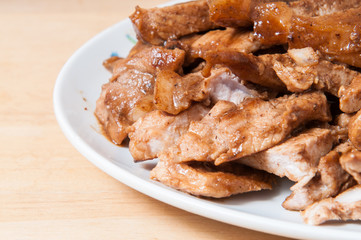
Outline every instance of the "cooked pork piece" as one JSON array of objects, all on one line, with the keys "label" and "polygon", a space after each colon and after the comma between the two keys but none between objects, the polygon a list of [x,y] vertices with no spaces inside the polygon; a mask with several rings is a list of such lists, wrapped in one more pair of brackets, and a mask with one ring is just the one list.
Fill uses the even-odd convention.
[{"label": "cooked pork piece", "polygon": [[127,129],[128,135],[130,140],[129,145],[129,150],[135,161],[140,161],[155,158],[157,157],[159,153],[175,144],[179,137],[188,130],[189,125],[192,121],[196,121],[200,120],[208,113],[209,109],[200,104],[196,104],[187,110],[178,115],[174,116],[158,110],[153,111],[138,119],[132,126]]},{"label": "cooked pork piece", "polygon": [[[339,97],[339,91],[342,86],[348,86],[352,82],[356,83],[355,78],[361,76],[360,73],[351,70],[342,65],[332,63],[325,60],[321,60],[319,55],[311,47],[299,49],[291,49],[285,54],[267,54],[256,56],[250,54],[237,52],[229,50],[223,50],[215,52],[210,51],[206,52],[205,57],[207,64],[203,72],[206,76],[210,67],[218,64],[230,68],[240,79],[258,84],[270,88],[281,90],[286,86],[289,91],[296,92],[301,92],[311,88],[328,92]],[[352,94],[344,92],[345,99]]]},{"label": "cooked pork piece", "polygon": [[331,131],[332,137],[334,140],[334,145],[338,145],[338,144],[346,142],[349,138],[348,134],[349,128],[348,126],[351,119],[353,115],[349,114],[342,113],[335,118],[335,121],[333,125],[328,126]]},{"label": "cooked pork piece", "polygon": [[[327,36],[327,27],[321,28],[323,26],[313,27],[313,21],[317,21],[327,17],[324,15],[336,15],[352,8],[361,6],[359,0],[344,1],[342,0],[322,0],[318,1],[308,0],[303,0],[299,1],[287,1],[289,2],[266,1],[263,3],[258,2],[252,11],[251,18],[254,23],[254,29],[256,34],[263,44],[275,45],[288,43],[292,45],[293,43],[299,39],[293,39],[299,37],[298,31],[301,30],[301,23],[297,22],[300,15],[310,26],[302,25],[302,27],[310,29],[315,32],[314,41],[318,41],[321,37],[325,38],[333,36]],[[301,40],[300,45],[295,48],[300,48],[310,46],[314,47],[319,45],[313,44],[307,44],[313,37],[306,37],[306,42],[302,44]],[[321,23],[325,26],[332,26],[326,21]]]},{"label": "cooked pork piece", "polygon": [[338,92],[341,86],[349,85],[356,76],[361,76],[358,72],[349,69],[342,65],[332,63],[328,61],[319,59],[319,56],[312,48],[308,47],[307,48],[297,49],[290,49],[287,54],[278,55],[270,55],[274,56],[273,67],[277,75],[287,87],[288,90],[294,92],[301,92],[310,88],[311,86],[316,89],[326,91],[338,97]]},{"label": "cooked pork piece", "polygon": [[306,123],[313,120],[330,121],[330,114],[326,98],[323,93],[315,92],[296,95],[286,96],[268,101],[264,101],[260,99],[247,99],[238,106],[232,103],[224,101],[219,101],[201,121],[192,123],[188,132],[181,137],[175,147],[170,149],[173,155],[172,157],[174,162],[201,161],[215,161],[216,165],[256,153],[267,149],[276,145],[285,139],[293,130]]},{"label": "cooked pork piece", "polygon": [[272,98],[276,96],[278,92],[267,89],[242,80],[237,76],[231,72],[228,68],[217,68],[210,71],[212,72],[211,76],[205,79],[205,82],[208,87],[208,91],[210,100],[214,104],[222,100],[231,102],[237,105],[241,104],[245,99],[252,98],[258,98],[266,100]]},{"label": "cooked pork piece", "polygon": [[290,30],[292,34],[291,40],[289,42],[290,48],[301,48],[307,46],[309,46],[321,52],[325,56],[331,59],[348,64],[352,66],[361,67],[361,43],[360,39],[361,29],[357,24],[361,21],[361,17],[359,14],[361,8],[353,8],[348,10],[334,13],[329,15],[311,18],[298,16],[292,19],[292,26]]},{"label": "cooked pork piece", "polygon": [[[359,13],[361,9],[358,3],[358,8],[347,8],[350,4],[342,4],[340,0],[336,2],[340,2],[340,11],[335,12],[330,10],[331,14],[313,17],[297,15],[298,8],[294,13],[293,8],[282,2],[258,4],[252,16],[254,23],[254,30],[262,44],[289,44],[289,48],[296,48],[311,47],[316,50],[320,51],[322,55],[330,59],[345,63],[357,67],[361,67],[361,54],[360,29],[357,24],[361,19]],[[325,1],[328,5],[330,9],[333,8],[334,1]],[[327,13],[327,11],[323,10],[319,13]]]},{"label": "cooked pork piece", "polygon": [[190,34],[209,30],[217,27],[214,23],[210,21],[209,12],[209,8],[206,0],[199,0],[201,1],[196,1],[178,4],[162,8],[144,9],[137,7],[135,12],[129,17],[133,23],[138,38],[145,42],[148,42],[154,45],[160,45],[164,43],[165,40],[174,39]]},{"label": "cooked pork piece", "polygon": [[321,201],[315,203],[302,212],[302,216],[306,224],[318,225],[330,220],[361,220],[361,185],[357,185],[353,187],[340,194],[334,198],[328,198]]},{"label": "cooked pork piece", "polygon": [[177,114],[186,109],[190,107],[193,101],[197,101],[200,102],[207,99],[208,94],[206,91],[207,87],[205,85],[204,77],[198,72],[189,74],[182,76],[177,73],[173,71],[161,71],[157,76],[157,80],[155,85],[154,98],[157,109],[164,111],[171,114]]},{"label": "cooked pork piece", "polygon": [[295,14],[301,16],[307,16],[311,17],[322,16],[332,14],[338,12],[344,11],[348,9],[355,8],[359,7],[361,5],[361,1],[359,0],[347,0],[349,1],[341,0],[316,0],[318,1],[310,0],[302,0],[298,1],[294,1],[289,3],[290,6]]},{"label": "cooked pork piece", "polygon": [[344,171],[339,162],[339,159],[342,153],[349,152],[352,148],[351,144],[348,142],[340,145],[330,152],[325,156],[320,159],[316,175],[308,182],[304,182],[298,183],[291,188],[293,191],[291,195],[284,201],[282,205],[285,209],[290,210],[304,210],[306,207],[315,202],[328,197],[332,197],[339,193],[342,186],[350,180],[350,175]]},{"label": "cooked pork piece", "polygon": [[193,101],[199,102],[207,100],[211,100],[214,104],[220,100],[224,100],[232,102],[238,105],[247,98],[252,98],[257,97],[265,99],[275,95],[273,91],[267,91],[259,87],[258,88],[249,83],[242,81],[227,68],[217,68],[210,71],[212,72],[210,76],[206,78],[199,71],[182,76],[172,71],[163,71],[158,74],[155,86],[155,104],[157,108],[171,114],[176,114],[190,107]]},{"label": "cooked pork piece", "polygon": [[291,180],[296,182],[300,182],[304,179],[310,179],[315,175],[320,158],[328,153],[332,149],[333,141],[330,130],[318,128],[314,128],[301,133],[297,136],[293,137],[278,145],[262,152],[241,158],[237,162],[262,170],[269,172],[281,177],[285,176]]},{"label": "cooked pork piece", "polygon": [[361,151],[361,109],[356,115],[352,117],[348,126],[349,128],[348,133],[350,140],[355,148]]},{"label": "cooked pork piece", "polygon": [[190,50],[191,55],[195,57],[199,57],[204,58],[206,52],[211,51],[221,50],[225,50],[225,49],[248,53],[254,52],[262,48],[262,46],[258,40],[257,40],[252,31],[248,31],[243,29],[228,28],[224,30],[216,30],[206,33],[192,44]]},{"label": "cooked pork piece", "polygon": [[207,52],[211,51],[230,50],[238,52],[250,53],[258,50],[264,48],[260,43],[255,36],[252,31],[247,30],[243,29],[227,28],[225,29],[213,30],[203,34],[196,34],[180,38],[181,39],[171,40],[166,42],[164,47],[170,48],[174,48],[176,47],[186,51],[186,61],[185,65],[187,66],[194,62],[199,58],[205,58]]},{"label": "cooked pork piece", "polygon": [[361,152],[356,150],[342,155],[340,159],[340,163],[344,170],[346,170],[349,174],[353,176],[353,178],[359,183],[357,184],[361,184]]},{"label": "cooked pork piece", "polygon": [[185,55],[184,51],[178,49],[170,50],[160,47],[149,47],[129,58],[116,61],[113,67],[113,75],[109,83],[103,84],[101,94],[96,104],[95,114],[102,126],[105,132],[114,143],[121,144],[124,138],[127,136],[126,129],[129,126],[146,113],[155,109],[153,102],[153,94],[155,79],[155,75],[161,70],[168,69],[174,71],[180,71]]},{"label": "cooked pork piece", "polygon": [[206,77],[210,75],[210,71],[214,66],[219,65],[224,66],[228,68],[236,75],[242,80],[253,83],[279,91],[284,91],[285,87],[284,83],[280,80],[273,69],[273,63],[276,56],[265,54],[267,55],[255,56],[250,54],[239,52],[232,50],[224,50],[220,51],[210,51],[206,53],[205,59],[207,63],[206,67],[203,69],[203,73]]},{"label": "cooked pork piece", "polygon": [[[248,1],[242,0],[208,0],[210,15],[212,21],[221,26],[228,27],[248,27],[253,25],[253,20],[252,22],[251,16],[255,8],[260,4],[270,2],[277,2],[277,0],[246,0]],[[293,0],[282,0],[280,1],[289,2]]]},{"label": "cooked pork piece", "polygon": [[338,94],[340,98],[340,108],[343,112],[350,113],[356,112],[361,109],[361,76],[359,75],[353,79],[350,85],[345,85],[341,87],[338,93]]},{"label": "cooked pork piece", "polygon": [[217,167],[209,163],[175,163],[165,155],[162,154],[157,165],[151,172],[151,179],[159,181],[166,185],[179,190],[198,196],[221,198],[241,193],[253,191],[259,191],[265,189],[271,189],[275,180],[274,176],[268,173],[250,168],[240,164],[234,163],[227,165]]}]

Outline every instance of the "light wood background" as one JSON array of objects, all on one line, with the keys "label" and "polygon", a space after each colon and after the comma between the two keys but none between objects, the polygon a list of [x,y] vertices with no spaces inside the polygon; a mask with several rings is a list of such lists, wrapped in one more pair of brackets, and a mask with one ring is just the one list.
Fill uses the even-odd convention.
[{"label": "light wood background", "polygon": [[65,0],[61,1],[33,0],[1,0],[0,5],[0,239],[137,239],[141,240],[198,239],[216,240],[242,239],[257,239],[273,240],[282,238],[229,225],[201,217],[167,205],[135,191],[110,177],[95,167],[77,152],[65,138],[57,124],[53,113],[52,92],[57,75],[63,65],[76,49],[102,30],[127,17],[137,4],[148,8],[164,2],[164,0],[110,0]]}]

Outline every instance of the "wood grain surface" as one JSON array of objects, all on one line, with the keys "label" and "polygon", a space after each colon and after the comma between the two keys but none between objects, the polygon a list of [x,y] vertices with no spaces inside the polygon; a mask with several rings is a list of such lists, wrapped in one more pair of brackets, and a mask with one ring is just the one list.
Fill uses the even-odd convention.
[{"label": "wood grain surface", "polygon": [[76,151],[63,135],[57,123],[53,112],[52,93],[56,78],[61,68],[74,51],[97,33],[125,18],[134,10],[135,5],[150,7],[166,2],[162,0],[138,0],[132,1],[126,0],[68,0],[58,1],[36,0],[29,1],[23,0],[4,1],[0,1],[0,165],[0,239],[137,239],[141,240],[198,239],[216,240],[241,239],[252,239],[279,240],[284,238],[241,228],[204,218],[167,205],[142,194],[126,186],[107,175],[95,167]]}]

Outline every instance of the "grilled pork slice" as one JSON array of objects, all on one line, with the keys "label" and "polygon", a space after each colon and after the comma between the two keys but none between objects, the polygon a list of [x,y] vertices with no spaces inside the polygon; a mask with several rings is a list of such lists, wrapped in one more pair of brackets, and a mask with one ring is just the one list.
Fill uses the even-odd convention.
[{"label": "grilled pork slice", "polygon": [[[254,22],[254,29],[255,33],[259,38],[262,44],[289,44],[290,48],[296,48],[311,47],[316,50],[320,51],[322,55],[332,60],[336,60],[357,67],[361,67],[361,48],[359,36],[360,30],[356,23],[361,22],[361,16],[358,14],[361,10],[359,2],[356,8],[347,8],[350,4],[344,4],[339,1],[335,4],[335,1],[325,1],[325,5],[332,9],[334,5],[340,4],[342,11],[333,12],[329,15],[327,10],[318,12],[325,15],[311,17],[306,15],[297,15],[298,8],[295,13],[292,8],[283,2],[259,4],[251,17]],[[308,12],[306,8],[303,12]]]},{"label": "grilled pork slice", "polygon": [[255,36],[253,32],[248,30],[231,28],[227,28],[224,30],[218,30],[210,31],[206,33],[192,44],[190,49],[191,55],[201,57],[205,56],[204,52],[226,49],[247,53],[254,52],[262,48],[262,46]]},{"label": "grilled pork slice", "polygon": [[[252,26],[253,22],[251,18],[252,13],[259,4],[271,2],[279,2],[274,0],[246,0],[248,1],[242,0],[208,0],[210,15],[212,21],[221,26],[228,27],[245,27]],[[289,2],[293,0],[283,0],[285,2]]]},{"label": "grilled pork slice", "polygon": [[325,60],[321,60],[319,55],[311,48],[307,47],[308,48],[296,49],[290,49],[287,54],[285,54],[274,56],[273,67],[277,75],[287,87],[288,90],[294,92],[301,92],[312,87],[312,88],[328,92],[335,96],[339,96],[339,90],[342,86],[346,86],[350,84],[356,76],[361,76],[358,72],[349,69],[342,65],[332,63]]},{"label": "grilled pork slice", "polygon": [[313,120],[330,121],[330,114],[326,98],[323,93],[317,92],[286,96],[266,101],[259,99],[248,99],[238,106],[232,103],[224,101],[219,101],[201,121],[192,123],[187,133],[180,138],[176,146],[169,150],[172,154],[173,161],[177,162],[198,161],[215,161],[216,165],[256,153],[267,149],[276,145],[282,141],[295,129],[301,125]]},{"label": "grilled pork slice", "polygon": [[178,4],[162,8],[144,9],[137,7],[135,12],[130,17],[135,29],[138,38],[145,42],[148,42],[154,45],[160,45],[164,43],[164,41],[171,39],[175,39],[189,34],[206,31],[217,27],[214,23],[210,21],[209,14],[209,8],[206,0],[199,0],[201,1],[196,1]]},{"label": "grilled pork slice", "polygon": [[289,45],[292,48],[301,48],[307,46],[309,46],[321,52],[326,57],[332,60],[334,60],[348,64],[352,66],[361,67],[361,44],[359,36],[361,33],[361,28],[356,24],[361,21],[361,17],[358,13],[361,11],[361,7],[360,7],[342,11],[328,15],[311,18],[298,16],[293,19],[290,31],[292,35]]},{"label": "grilled pork slice", "polygon": [[357,112],[357,114],[352,117],[348,126],[348,132],[349,138],[355,148],[361,151],[361,110]]},{"label": "grilled pork slice", "polygon": [[301,0],[299,1],[293,1],[289,3],[290,6],[295,14],[301,16],[307,16],[311,17],[322,16],[332,14],[338,12],[344,11],[352,8],[356,8],[360,6],[361,2],[358,0],[350,0],[346,1],[342,0],[320,0],[316,1],[312,0]]},{"label": "grilled pork slice", "polygon": [[342,186],[351,180],[349,174],[343,170],[339,162],[339,159],[342,153],[346,153],[352,149],[352,147],[349,142],[340,145],[330,152],[325,156],[320,159],[318,166],[316,175],[308,182],[304,182],[298,183],[291,188],[293,191],[290,196],[286,198],[282,205],[285,209],[290,210],[304,210],[308,206],[315,202],[328,197],[332,197],[339,193]]},{"label": "grilled pork slice", "polygon": [[358,184],[361,184],[361,152],[356,150],[342,155],[340,159],[340,163],[344,170],[348,172],[356,180]]},{"label": "grilled pork slice", "polygon": [[198,196],[220,198],[251,191],[259,191],[265,189],[271,189],[275,180],[274,176],[266,172],[253,169],[237,163],[227,164],[217,167],[210,163],[175,163],[165,155],[161,154],[160,160],[156,166],[151,172],[151,179],[159,181],[164,184],[173,188]]},{"label": "grilled pork slice", "polygon": [[184,51],[178,49],[170,50],[160,47],[149,47],[129,58],[120,60],[115,63],[113,67],[113,75],[109,82],[103,85],[100,97],[97,101],[96,106],[95,114],[102,126],[105,132],[114,143],[121,144],[123,140],[127,135],[126,128],[136,121],[140,117],[154,109],[153,99],[155,78],[158,71],[168,69],[174,71],[180,71],[185,55]]},{"label": "grilled pork slice", "polygon": [[[220,50],[216,52],[208,51],[204,53],[207,64],[203,72],[206,76],[210,67],[218,64],[230,68],[240,79],[258,84],[269,88],[281,90],[286,86],[289,91],[294,92],[301,92],[311,88],[328,92],[338,97],[341,87],[350,85],[352,83],[357,83],[357,80],[361,75],[356,71],[351,70],[340,64],[335,64],[325,60],[320,59],[320,55],[311,48],[308,47],[300,49],[290,49],[286,54],[266,54],[257,56],[247,53],[238,52],[230,50]],[[351,99],[351,96],[357,100],[357,90],[347,90],[343,91],[344,99]],[[358,101],[352,101],[357,105]],[[351,89],[356,89],[353,85]]]},{"label": "grilled pork slice", "polygon": [[254,52],[265,47],[259,42],[257,38],[252,31],[244,29],[227,28],[223,29],[214,30],[207,32],[203,34],[195,34],[177,39],[168,41],[165,43],[165,47],[170,48],[174,48],[176,47],[186,51],[186,60],[185,65],[187,66],[195,62],[199,58],[204,59],[209,51],[219,51],[227,49],[232,51],[248,53]]},{"label": "grilled pork slice", "polygon": [[211,100],[214,103],[224,100],[239,104],[246,99],[256,97],[266,99],[276,94],[276,92],[266,90],[241,80],[227,68],[220,68],[216,69],[213,69],[211,75],[206,78],[199,71],[182,76],[173,71],[163,71],[158,74],[155,86],[155,104],[157,108],[171,114],[176,114],[190,107],[193,101],[199,102]]},{"label": "grilled pork slice", "polygon": [[159,153],[173,145],[174,145],[179,137],[188,130],[189,125],[192,121],[196,121],[200,120],[208,113],[209,109],[200,104],[196,104],[187,110],[178,115],[174,116],[158,110],[153,111],[136,121],[132,126],[127,129],[130,141],[129,144],[129,149],[135,161],[140,161],[155,158],[157,157]]},{"label": "grilled pork slice", "polygon": [[276,74],[273,68],[275,58],[279,55],[277,54],[271,55],[267,54],[259,56],[242,52],[231,50],[221,50],[217,51],[212,51],[206,52],[204,57],[207,63],[203,71],[203,75],[209,76],[213,67],[217,65],[224,66],[228,68],[236,75],[242,80],[249,82],[272,89],[279,91],[285,91],[285,85],[279,78]]},{"label": "grilled pork slice", "polygon": [[262,152],[241,158],[237,162],[247,165],[251,167],[269,172],[281,177],[285,176],[292,181],[298,182],[312,178],[316,172],[318,163],[321,157],[325,155],[332,149],[333,139],[331,136],[331,131],[327,129],[314,128],[301,133],[297,136],[293,137],[278,145]]},{"label": "grilled pork slice", "polygon": [[361,220],[361,185],[357,185],[353,187],[340,194],[334,198],[328,198],[321,201],[317,202],[310,206],[302,212],[302,216],[305,223],[314,225],[318,225],[330,220],[344,220],[342,221],[351,220]]},{"label": "grilled pork slice", "polygon": [[350,113],[356,112],[361,109],[361,76],[359,75],[353,79],[351,83],[352,84],[342,86],[339,90],[338,94],[340,98],[340,108],[343,112]]}]

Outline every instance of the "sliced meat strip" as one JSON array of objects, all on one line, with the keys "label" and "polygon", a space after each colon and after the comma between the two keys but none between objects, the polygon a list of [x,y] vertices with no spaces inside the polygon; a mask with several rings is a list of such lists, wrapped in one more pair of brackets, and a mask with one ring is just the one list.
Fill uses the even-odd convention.
[{"label": "sliced meat strip", "polygon": [[194,57],[198,57],[203,58],[206,56],[206,52],[226,49],[241,52],[249,53],[254,52],[262,48],[261,43],[257,40],[252,31],[241,29],[229,28],[224,29],[226,30],[218,30],[210,31],[198,39],[191,45],[190,50],[190,54]]},{"label": "sliced meat strip", "polygon": [[320,0],[316,1],[312,0],[302,0],[300,1],[294,1],[289,3],[290,6],[295,14],[301,16],[307,16],[311,17],[322,16],[332,14],[338,12],[344,11],[348,9],[355,8],[359,7],[361,4],[360,0],[350,0],[346,1],[342,0]]},{"label": "sliced meat strip", "polygon": [[357,184],[361,184],[361,152],[356,150],[342,155],[340,159],[340,163],[344,170],[346,170],[349,174],[353,176],[353,178],[359,183]]},{"label": "sliced meat strip", "polygon": [[214,66],[219,65],[224,66],[228,68],[236,75],[242,80],[253,83],[279,91],[283,91],[286,89],[284,84],[279,78],[276,74],[273,68],[274,59],[279,55],[267,55],[255,56],[251,54],[244,53],[231,50],[223,50],[221,51],[210,51],[206,53],[205,58],[207,64],[203,70],[203,75],[208,76],[210,75],[210,71]]},{"label": "sliced meat strip", "polygon": [[356,115],[352,117],[348,126],[348,132],[349,138],[355,148],[361,151],[361,109]]},{"label": "sliced meat strip", "polygon": [[186,51],[186,67],[200,58],[204,59],[209,51],[220,51],[225,49],[234,51],[239,52],[250,53],[264,48],[265,47],[261,44],[252,31],[244,29],[227,28],[223,29],[214,30],[207,32],[201,35],[200,34],[196,34],[189,36],[183,37],[179,39],[171,40],[166,42],[165,47],[169,48],[173,48],[177,47]]},{"label": "sliced meat strip", "polygon": [[109,82],[103,85],[100,97],[96,103],[96,107],[95,114],[103,128],[105,132],[114,143],[121,144],[125,137],[127,136],[126,129],[139,118],[145,114],[155,109],[153,102],[154,87],[155,81],[155,75],[161,70],[168,69],[174,71],[180,71],[185,55],[184,51],[177,49],[171,50],[160,47],[149,47],[127,59],[122,59],[115,62],[113,68],[113,75]]},{"label": "sliced meat strip", "polygon": [[208,113],[209,109],[200,104],[196,104],[187,110],[175,116],[167,114],[167,113],[157,110],[151,112],[136,121],[132,126],[127,129],[128,135],[130,140],[129,145],[129,150],[135,161],[141,161],[156,158],[159,153],[175,144],[179,137],[188,130],[188,128],[191,122],[200,120]]},{"label": "sliced meat strip", "polygon": [[318,165],[318,169],[316,175],[308,182],[298,183],[291,188],[293,191],[290,196],[286,198],[282,205],[285,209],[290,210],[304,210],[308,206],[315,202],[328,197],[332,197],[339,193],[342,186],[350,180],[350,175],[345,171],[344,171],[339,162],[339,159],[342,153],[349,152],[352,148],[351,144],[348,142],[340,145],[330,152],[325,156],[321,158]]},{"label": "sliced meat strip", "polygon": [[[262,44],[269,44],[273,45],[282,44],[288,44],[290,48],[298,48],[311,47],[319,52],[326,58],[348,64],[357,67],[361,67],[361,55],[360,26],[355,23],[361,22],[361,16],[358,14],[361,9],[359,3],[357,8],[348,8],[349,4],[342,4],[340,0],[335,5],[340,4],[342,10],[327,14],[325,10],[318,12],[326,15],[312,17],[305,15],[297,15],[289,5],[283,2],[276,2],[260,4],[256,7],[252,17],[255,33],[260,40]],[[325,5],[332,9],[334,6],[335,1],[325,1]],[[295,12],[300,11],[299,8]]]},{"label": "sliced meat strip", "polygon": [[289,179],[296,182],[302,181],[304,179],[310,179],[315,175],[320,158],[328,153],[332,148],[333,142],[330,129],[313,128],[293,137],[278,145],[262,152],[241,158],[237,162],[262,170],[269,172],[281,177],[285,176]]},{"label": "sliced meat strip", "polygon": [[342,221],[351,220],[361,220],[361,185],[357,185],[353,187],[340,194],[334,198],[328,198],[321,201],[317,202],[310,206],[302,212],[302,216],[305,223],[314,225],[318,225],[331,220],[344,220]]},{"label": "sliced meat strip", "polygon": [[286,96],[266,101],[259,99],[248,99],[238,106],[232,103],[224,101],[219,101],[201,121],[192,123],[190,126],[189,131],[180,138],[176,146],[170,150],[173,155],[173,161],[178,162],[195,161],[215,161],[216,165],[256,153],[267,149],[276,145],[285,139],[293,130],[306,123],[313,120],[330,121],[330,114],[328,104],[326,98],[323,93],[317,92]]},{"label": "sliced meat strip", "polygon": [[[323,0],[319,1],[305,0],[299,1],[290,1],[286,2],[276,1],[266,1],[263,3],[259,3],[254,6],[251,14],[251,18],[254,23],[254,29],[255,33],[263,44],[275,45],[288,43],[292,46],[296,40],[300,45],[295,48],[300,48],[310,46],[314,47],[318,44],[310,44],[311,37],[306,37],[304,43],[295,38],[300,37],[299,30],[303,28],[311,29],[316,34],[312,36],[317,38],[312,41],[317,41],[321,37],[326,38],[332,36],[327,36],[327,29],[333,25],[326,22],[322,22],[322,19],[329,18],[325,15],[337,15],[353,8],[360,6],[360,1],[356,0],[349,1],[337,0]],[[321,26],[315,27],[311,24],[314,22],[319,22],[328,27],[321,28]],[[308,26],[304,25],[297,21],[302,18],[310,25]],[[335,21],[334,23],[339,23]]]},{"label": "sliced meat strip", "polygon": [[162,45],[166,40],[179,38],[180,37],[194,33],[206,31],[218,27],[210,20],[209,13],[209,8],[206,0],[201,0],[199,1],[195,1],[173,5],[171,6],[161,8],[143,9],[137,6],[135,12],[130,17],[135,29],[138,38],[145,42],[148,42],[154,45]]},{"label": "sliced meat strip", "polygon": [[298,16],[293,18],[290,31],[291,35],[289,42],[289,46],[292,48],[300,48],[308,46],[320,51],[323,55],[331,60],[334,60],[348,64],[352,66],[361,67],[361,39],[360,41],[361,27],[355,23],[361,22],[361,16],[358,14],[361,10],[360,6],[359,8],[353,8],[348,10],[336,12],[332,14],[318,17],[308,17]]},{"label": "sliced meat strip", "polygon": [[340,108],[343,112],[347,113],[351,113],[356,112],[361,109],[361,76],[359,75],[353,79],[351,83],[352,84],[342,86],[339,90],[338,94],[340,98]]},{"label": "sliced meat strip", "polygon": [[176,114],[190,107],[193,101],[199,102],[209,100],[215,103],[221,100],[231,101],[236,104],[240,104],[244,99],[258,97],[264,99],[274,96],[276,92],[266,90],[241,80],[227,68],[216,68],[211,71],[211,75],[206,78],[199,71],[182,76],[172,71],[161,71],[157,76],[157,80],[155,86],[155,104],[158,109],[171,114]]},{"label": "sliced meat strip", "polygon": [[[226,27],[245,27],[252,26],[253,22],[251,18],[252,13],[257,5],[263,3],[272,2],[276,2],[273,0],[214,0],[210,0],[208,1],[211,20],[218,25]],[[288,2],[291,0],[282,0]]]},{"label": "sliced meat strip", "polygon": [[217,198],[229,197],[229,196],[246,192],[257,191],[265,189],[271,189],[275,180],[274,176],[268,173],[250,168],[240,164],[234,163],[220,167],[217,167],[209,163],[175,163],[162,154],[160,160],[156,166],[151,172],[151,179],[159,181],[164,184],[173,188],[198,196]]},{"label": "sliced meat strip", "polygon": [[339,90],[342,86],[346,86],[350,84],[356,76],[361,76],[358,72],[349,69],[342,65],[332,63],[325,60],[321,60],[319,55],[311,48],[307,47],[308,48],[296,49],[290,49],[287,54],[285,54],[274,56],[273,67],[277,75],[287,87],[288,90],[294,92],[301,92],[311,88],[328,92],[335,96],[339,95]]}]

